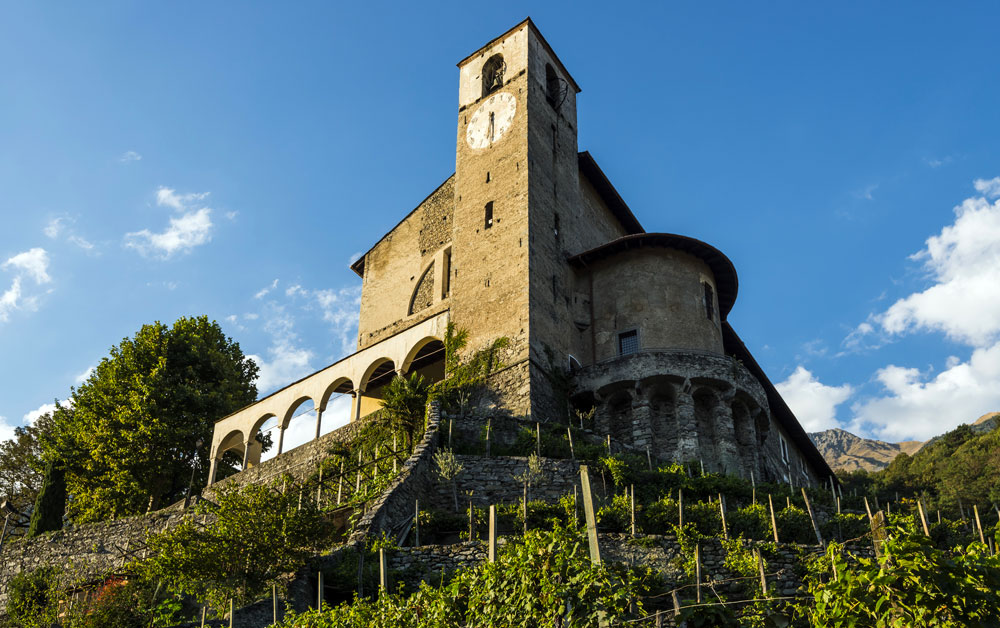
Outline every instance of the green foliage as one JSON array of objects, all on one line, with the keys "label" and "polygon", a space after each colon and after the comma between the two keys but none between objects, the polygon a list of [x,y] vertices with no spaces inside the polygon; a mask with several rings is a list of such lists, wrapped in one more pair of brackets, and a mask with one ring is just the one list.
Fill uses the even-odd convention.
[{"label": "green foliage", "polygon": [[[289,615],[281,625],[287,628],[457,628],[467,626],[489,626],[499,628],[560,625],[597,628],[602,613],[609,622],[619,622],[643,613],[640,598],[647,573],[591,564],[582,535],[575,530],[557,526],[551,531],[531,531],[521,540],[510,543],[501,549],[496,563],[484,563],[460,572],[448,583],[438,588],[424,584],[410,596],[402,592],[380,596],[377,600],[359,599],[332,609]],[[636,603],[634,612],[629,609],[633,599]]]},{"label": "green foliage", "polygon": [[776,517],[779,541],[783,543],[816,544],[816,539],[808,513],[803,509],[794,505],[787,507],[776,512]]},{"label": "green foliage", "polygon": [[66,503],[66,490],[65,469],[60,461],[51,458],[47,465],[43,481],[35,502],[30,521],[27,537],[32,538],[42,533],[62,529]]},{"label": "green foliage", "polygon": [[968,509],[970,504],[985,504],[1000,503],[1000,429],[983,432],[965,424],[925,445],[914,455],[899,454],[884,470],[871,473],[860,471],[840,475],[846,500],[855,492],[859,497],[849,500],[853,508],[863,508],[861,497],[867,495],[873,507],[875,496],[883,503],[894,498],[897,493],[904,497],[923,497],[925,507],[931,510],[941,509],[953,515],[958,514],[960,503]]},{"label": "green foliage", "polygon": [[20,571],[10,581],[7,588],[7,600],[6,611],[8,622],[21,628],[47,628],[56,621],[58,594],[57,584],[58,570],[52,567],[41,567],[32,571]]},{"label": "green foliage", "polygon": [[406,439],[407,449],[412,449],[415,435],[423,426],[428,396],[428,386],[423,377],[416,373],[412,373],[409,378],[396,375],[386,387],[383,395],[381,413],[391,427],[402,432]]},{"label": "green foliage", "polygon": [[203,317],[179,318],[171,327],[158,322],[144,326],[131,338],[124,338],[98,365],[91,376],[71,394],[72,405],[55,409],[53,430],[40,442],[46,458],[65,462],[67,490],[74,498],[68,505],[69,515],[78,523],[136,514],[165,505],[185,496],[196,455],[198,474],[195,482],[203,486],[208,469],[207,450],[193,451],[196,440],[210,441],[215,420],[255,401],[257,366],[242,354],[239,345],[225,336],[218,324]]},{"label": "green foliage", "polygon": [[22,511],[34,503],[43,480],[46,463],[42,458],[42,452],[39,435],[50,430],[52,422],[52,413],[46,413],[38,418],[33,425],[15,427],[13,438],[0,442],[0,494],[5,495],[14,507]]},{"label": "green foliage", "polygon": [[474,352],[471,356],[463,357],[462,352],[466,347],[468,336],[467,330],[458,328],[449,321],[444,340],[446,377],[430,387],[430,399],[439,401],[443,409],[449,412],[464,414],[467,404],[474,394],[481,392],[483,384],[488,376],[503,366],[500,360],[500,355],[509,345],[509,339],[505,337],[497,338],[485,348]]},{"label": "green foliage", "polygon": [[741,536],[748,539],[763,540],[773,538],[772,534],[768,507],[759,503],[751,503],[727,513],[727,523],[731,536]]},{"label": "green foliage", "polygon": [[150,560],[140,566],[147,579],[162,582],[168,592],[191,595],[210,602],[213,607],[222,608],[233,598],[238,604],[254,601],[274,584],[279,584],[280,576],[300,569],[328,537],[329,529],[311,499],[303,500],[299,508],[299,487],[291,483],[283,494],[278,486],[249,485],[225,487],[218,495],[218,503],[200,502],[199,512],[213,519],[211,523],[203,526],[196,517],[149,539]]},{"label": "green foliage", "polygon": [[839,544],[832,542],[824,556],[815,559],[806,583],[816,603],[799,605],[796,610],[799,615],[814,626],[900,627],[919,626],[935,627],[1000,626],[1000,607],[996,602],[996,592],[1000,586],[1000,557],[991,556],[987,548],[977,542],[952,552],[938,549],[924,535],[894,527],[882,547],[883,556],[879,559],[852,554]]}]

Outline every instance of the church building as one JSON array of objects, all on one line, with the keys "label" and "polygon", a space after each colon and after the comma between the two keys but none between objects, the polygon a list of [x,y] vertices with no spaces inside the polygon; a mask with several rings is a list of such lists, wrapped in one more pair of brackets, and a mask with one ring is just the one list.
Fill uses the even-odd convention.
[{"label": "church building", "polygon": [[[229,449],[242,449],[247,466],[260,459],[255,433],[266,420],[276,418],[283,429],[299,405],[311,398],[317,411],[317,437],[322,416],[333,394],[350,394],[352,421],[378,409],[382,389],[394,375],[418,372],[433,380],[443,377],[443,334],[449,321],[469,333],[468,349],[478,349],[503,336],[510,340],[501,369],[488,383],[496,411],[537,421],[567,422],[573,409],[594,409],[595,429],[623,447],[667,461],[701,459],[706,469],[801,485],[825,482],[833,473],[727,319],[737,297],[738,277],[731,261],[714,246],[680,234],[647,233],[590,154],[577,149],[577,99],[581,89],[529,18],[459,61],[455,171],[351,266],[363,280],[357,352],[217,422],[213,445],[213,465]],[[637,208],[640,215],[658,208]]]}]

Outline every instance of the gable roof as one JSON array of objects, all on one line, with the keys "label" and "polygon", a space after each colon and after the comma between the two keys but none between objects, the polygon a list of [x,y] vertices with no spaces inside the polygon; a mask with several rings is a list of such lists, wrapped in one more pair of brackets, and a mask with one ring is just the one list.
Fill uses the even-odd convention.
[{"label": "gable roof", "polygon": [[588,150],[578,153],[579,170],[593,186],[612,213],[622,225],[628,234],[644,233],[644,229],[619,194],[610,181],[597,164]]},{"label": "gable roof", "polygon": [[724,349],[726,354],[737,358],[758,380],[765,390],[769,406],[772,414],[805,457],[820,476],[833,477],[835,482],[839,482],[834,473],[774,386],[730,324],[724,321],[722,326]]}]

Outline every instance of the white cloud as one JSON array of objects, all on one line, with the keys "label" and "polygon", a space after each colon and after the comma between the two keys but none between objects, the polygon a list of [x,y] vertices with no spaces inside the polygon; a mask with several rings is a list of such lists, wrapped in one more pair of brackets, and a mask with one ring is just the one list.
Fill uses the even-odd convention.
[{"label": "white cloud", "polygon": [[46,403],[48,404],[43,404],[34,410],[30,411],[23,416],[23,422],[28,425],[34,425],[39,418],[44,415],[55,411],[56,407],[55,403]]},{"label": "white cloud", "polygon": [[301,285],[296,284],[287,288],[285,292],[286,296],[293,297],[297,294],[300,293],[304,295],[308,293],[303,289]]},{"label": "white cloud", "polygon": [[[934,282],[930,287],[899,300],[873,320],[888,334],[899,335],[919,330],[944,332],[951,339],[977,347],[987,346],[1000,336],[1000,200],[993,203],[982,197],[972,197],[954,209],[956,221],[926,241],[926,247],[911,258],[923,262],[924,267]],[[993,193],[1000,189],[1000,178],[989,181],[976,181],[977,191]]]},{"label": "white cloud", "polygon": [[259,375],[257,383],[258,390],[262,395],[295,381],[315,371],[312,363],[314,356],[312,351],[299,346],[299,339],[294,330],[294,320],[281,305],[270,303],[268,307],[264,329],[272,338],[272,345],[268,348],[266,357],[259,355],[248,355],[259,365]]},{"label": "white cloud", "polygon": [[977,191],[989,198],[993,198],[1000,197],[1000,177],[995,177],[988,180],[980,179],[974,180],[974,186]]},{"label": "white cloud", "polygon": [[364,253],[360,251],[354,253],[349,257],[349,261],[348,266],[350,266],[364,255]]},{"label": "white cloud", "polygon": [[75,234],[70,236],[66,239],[71,243],[86,251],[92,251],[95,247],[95,245],[84,238]]},{"label": "white cloud", "polygon": [[275,279],[270,285],[264,288],[259,291],[254,295],[254,299],[261,299],[277,287],[279,280]]},{"label": "white cloud", "polygon": [[36,283],[41,284],[48,283],[52,280],[47,271],[49,263],[48,255],[45,249],[36,247],[18,254],[10,258],[0,266],[0,268],[6,269],[11,268],[18,270],[32,278]]},{"label": "white cloud", "polygon": [[43,230],[44,235],[52,239],[56,239],[63,231],[65,227],[66,217],[56,217],[49,221]]},{"label": "white cloud", "polygon": [[20,277],[15,277],[12,282],[11,286],[0,296],[0,322],[6,322],[9,318],[9,314],[12,310],[17,309],[21,293]]},{"label": "white cloud", "polygon": [[912,439],[924,440],[952,429],[963,423],[968,423],[987,412],[1000,410],[1000,342],[989,347],[976,349],[967,363],[950,356],[946,364],[947,368],[933,377],[916,369],[890,365],[878,371],[875,376],[885,395],[860,401],[851,406],[855,416],[850,429],[873,433],[878,437],[889,441]]},{"label": "white cloud", "polygon": [[785,381],[776,384],[776,388],[806,430],[811,432],[824,430],[838,426],[836,419],[836,408],[850,397],[853,392],[851,385],[828,386],[821,383],[811,372],[800,365]]},{"label": "white cloud", "polygon": [[235,211],[228,211],[225,213],[225,217],[229,220],[234,221],[238,215],[239,212]]},{"label": "white cloud", "polygon": [[879,186],[879,184],[871,184],[866,186],[862,189],[854,193],[858,198],[862,198],[866,200],[873,200],[873,193]]},{"label": "white cloud", "polygon": [[75,377],[74,380],[75,384],[78,385],[82,384],[88,380],[95,370],[95,366],[90,366],[84,371]]},{"label": "white cloud", "polygon": [[34,248],[13,256],[0,265],[0,269],[11,271],[15,273],[10,285],[0,296],[0,322],[7,322],[11,311],[19,309],[30,311],[37,311],[39,295],[25,293],[23,278],[30,278],[38,285],[50,283],[52,278],[48,273],[49,260],[47,252],[41,248]]},{"label": "white cloud", "polygon": [[361,294],[361,286],[357,285],[335,290],[330,289],[314,291],[312,295],[316,303],[323,313],[323,320],[332,326],[335,336],[340,340],[342,355],[351,354],[356,348],[359,313]]},{"label": "white cloud", "polygon": [[127,233],[125,237],[125,246],[136,250],[142,255],[167,259],[178,253],[187,253],[196,247],[211,241],[211,234],[214,225],[211,220],[211,208],[194,206],[207,197],[208,193],[177,194],[173,189],[162,187],[157,190],[156,197],[157,205],[170,208],[180,214],[169,217],[169,225],[163,232],[155,233],[148,229]]},{"label": "white cloud", "polygon": [[178,211],[186,211],[189,205],[205,199],[209,194],[208,192],[202,193],[177,194],[174,189],[160,186],[157,191],[156,196],[157,205],[169,207]]},{"label": "white cloud", "polygon": [[143,156],[134,151],[129,150],[122,154],[119,160],[122,163],[129,163],[141,160]]},{"label": "white cloud", "polygon": [[5,441],[13,439],[15,435],[15,428],[8,423],[6,416],[0,416],[0,441]]}]

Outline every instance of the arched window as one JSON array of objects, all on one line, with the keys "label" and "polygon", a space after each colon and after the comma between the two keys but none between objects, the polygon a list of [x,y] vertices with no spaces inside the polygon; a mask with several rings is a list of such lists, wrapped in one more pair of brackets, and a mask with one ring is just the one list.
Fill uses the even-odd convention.
[{"label": "arched window", "polygon": [[495,54],[488,59],[485,63],[482,70],[482,96],[484,97],[502,87],[504,80],[504,74],[506,67],[503,58],[501,54]]},{"label": "arched window", "polygon": [[546,63],[546,94],[549,104],[556,108],[560,106],[563,98],[561,86],[561,82],[552,65]]}]

